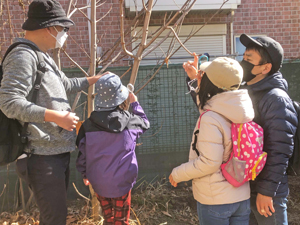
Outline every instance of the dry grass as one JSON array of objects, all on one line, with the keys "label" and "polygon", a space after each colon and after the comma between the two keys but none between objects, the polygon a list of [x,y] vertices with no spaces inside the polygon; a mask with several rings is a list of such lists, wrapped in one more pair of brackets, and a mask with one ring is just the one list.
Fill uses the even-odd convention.
[{"label": "dry grass", "polygon": [[[132,193],[132,204],[130,225],[184,225],[194,225],[198,224],[198,220],[196,212],[196,203],[193,198],[191,188],[189,185],[185,184],[177,188],[172,188],[165,177],[159,180],[155,179],[149,183],[143,180],[138,181]],[[92,211],[90,203],[82,199],[68,201],[68,208],[67,225],[75,224],[82,225],[103,225],[103,217],[96,221],[91,218],[91,213]],[[38,225],[39,212],[36,206],[31,208],[29,213],[24,213],[21,211],[14,213],[4,212],[0,214],[0,225],[30,225]]]},{"label": "dry grass", "polygon": [[[196,202],[193,198],[192,193],[191,186],[186,183],[177,188],[172,188],[165,177],[164,178],[150,182],[146,182],[145,180],[140,180],[136,185],[132,193],[132,207],[130,225],[197,225],[199,224],[196,211]],[[68,201],[68,210],[67,225],[75,224],[82,225],[103,225],[103,217],[96,221],[91,218],[91,205],[83,199]],[[289,177],[290,195],[288,198],[288,209],[289,225],[300,225],[300,194],[299,190],[300,182],[300,177]],[[38,225],[39,212],[37,207],[32,207],[29,213],[24,213],[20,211],[14,213],[4,212],[0,213],[0,225]]]}]

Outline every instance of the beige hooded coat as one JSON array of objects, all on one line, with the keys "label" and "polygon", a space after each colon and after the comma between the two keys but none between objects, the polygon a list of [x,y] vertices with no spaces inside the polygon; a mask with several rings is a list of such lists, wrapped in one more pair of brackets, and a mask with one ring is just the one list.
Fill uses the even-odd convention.
[{"label": "beige hooded coat", "polygon": [[[239,187],[234,187],[226,180],[222,174],[220,166],[229,159],[232,150],[231,127],[231,123],[243,123],[251,121],[254,117],[254,112],[251,100],[248,94],[247,90],[238,90],[220,93],[214,96],[208,101],[204,108],[206,110],[211,110],[202,115],[198,137],[196,146],[200,154],[199,157],[191,146],[189,156],[189,162],[183,164],[173,169],[172,174],[174,181],[178,183],[185,181],[192,180],[194,198],[202,204],[212,205],[223,204],[228,204],[242,201],[250,198],[250,188],[248,182]],[[199,118],[198,120],[194,132],[198,129]],[[194,143],[194,134],[191,142]]]}]

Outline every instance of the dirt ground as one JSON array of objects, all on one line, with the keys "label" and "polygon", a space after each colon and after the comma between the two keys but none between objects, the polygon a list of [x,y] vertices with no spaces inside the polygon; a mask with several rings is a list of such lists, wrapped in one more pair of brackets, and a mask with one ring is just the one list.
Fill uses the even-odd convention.
[{"label": "dirt ground", "polygon": [[[196,202],[193,198],[190,183],[183,183],[180,187],[176,188],[171,187],[166,178],[162,178],[162,179],[152,183],[148,183],[144,181],[137,184],[132,194],[132,207],[130,225],[199,225],[196,209]],[[90,225],[99,225],[103,224],[103,218],[94,222],[91,218],[91,204],[79,197],[77,200],[68,201],[68,210],[67,225],[75,224]],[[300,177],[289,177],[290,189],[290,194],[288,204],[288,209],[289,225],[300,225],[300,193],[299,189],[300,185]],[[39,213],[36,207],[33,206],[28,213],[16,212],[2,212],[0,215],[0,225],[21,225],[38,224],[38,219]]]}]

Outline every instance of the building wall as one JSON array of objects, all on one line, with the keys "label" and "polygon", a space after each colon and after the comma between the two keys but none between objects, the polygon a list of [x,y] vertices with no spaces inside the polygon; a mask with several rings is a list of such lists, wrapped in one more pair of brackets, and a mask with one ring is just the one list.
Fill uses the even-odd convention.
[{"label": "building wall", "polygon": [[255,35],[260,34],[264,34],[273,38],[282,44],[282,46],[285,52],[285,58],[289,59],[298,58],[300,57],[300,1],[298,0],[242,0],[242,2],[235,14],[234,19],[234,34],[239,35],[243,33],[251,34]]},{"label": "building wall", "polygon": [[[227,54],[231,54],[231,37],[230,22],[233,21],[233,35],[239,35],[243,33],[254,35],[267,35],[274,38],[281,43],[285,51],[285,57],[289,59],[300,58],[300,0],[242,0],[242,3],[235,12],[234,16],[224,14],[220,14],[214,17],[209,23],[226,23],[228,33],[226,37],[227,47]],[[97,9],[97,19],[101,18],[111,9],[110,14],[97,23],[97,34],[99,41],[98,46],[101,46],[104,53],[113,47],[115,43],[119,40],[120,34],[119,0],[109,0]],[[89,67],[89,45],[87,19],[78,11],[71,16],[77,26],[71,28],[69,34],[70,36],[67,41],[67,51],[70,56],[83,67]],[[0,25],[2,21],[0,40],[2,55],[11,41],[11,37],[23,36],[24,34],[21,27],[26,17],[27,5],[20,5],[18,0],[11,0],[9,8],[11,19],[11,24],[9,23],[7,6],[4,3],[4,8]],[[184,21],[183,25],[198,24],[204,24],[213,15],[206,12],[197,11],[193,11],[187,15]],[[153,13],[150,24],[154,26],[163,24],[164,13]],[[62,53],[61,56],[63,68],[70,68],[74,67],[73,63]],[[132,17],[125,13],[125,28],[131,24]],[[111,66],[127,66],[129,62],[121,60]],[[86,5],[87,0],[78,0],[77,6],[82,7]],[[69,0],[59,0],[59,1],[66,10]],[[127,34],[126,41],[128,44],[127,48],[131,51],[130,38]],[[112,57],[122,50],[120,44]],[[144,22],[141,18],[140,25]],[[86,9],[82,10],[86,13]]]}]

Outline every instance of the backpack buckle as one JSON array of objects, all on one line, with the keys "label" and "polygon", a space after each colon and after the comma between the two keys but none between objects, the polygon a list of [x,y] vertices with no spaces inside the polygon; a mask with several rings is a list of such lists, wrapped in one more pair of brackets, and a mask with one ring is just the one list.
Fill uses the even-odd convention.
[{"label": "backpack buckle", "polygon": [[37,66],[38,70],[39,70],[44,73],[47,71],[46,65],[45,61],[40,61],[42,62],[39,62]]},{"label": "backpack buckle", "polygon": [[28,141],[28,137],[24,136],[21,137],[21,142],[22,144],[26,144]]}]

